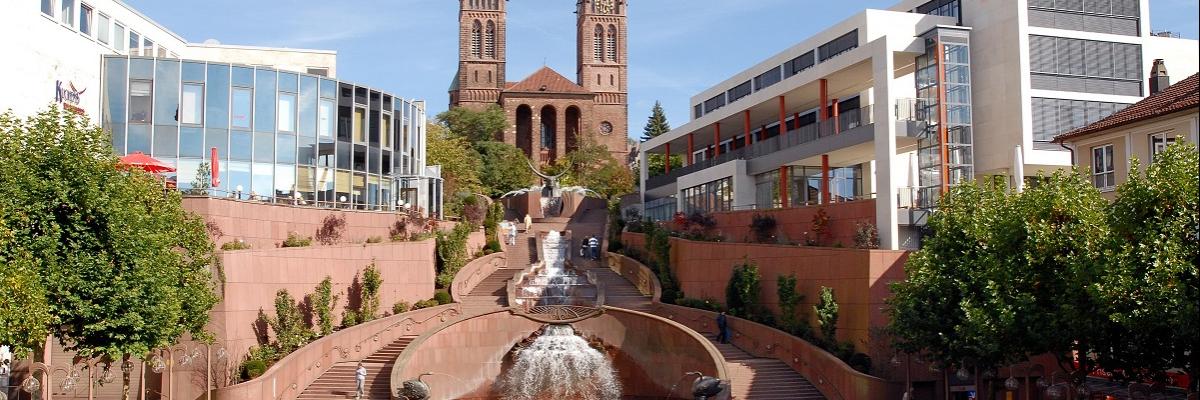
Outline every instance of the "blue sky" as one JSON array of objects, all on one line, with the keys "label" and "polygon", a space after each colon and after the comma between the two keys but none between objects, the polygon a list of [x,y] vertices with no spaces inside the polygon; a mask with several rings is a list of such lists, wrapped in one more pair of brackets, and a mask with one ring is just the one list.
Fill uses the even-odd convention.
[{"label": "blue sky", "polygon": [[[457,0],[288,0],[194,0],[188,1],[124,0],[132,6],[189,40],[197,43],[211,38],[229,44],[329,49],[338,51],[338,77],[389,91],[402,97],[427,99],[430,116],[447,109],[447,89],[456,67],[457,47]],[[630,9],[630,136],[638,137],[655,100],[661,100],[673,127],[688,121],[688,99],[694,94],[863,9],[889,7],[896,0],[867,0],[819,3],[809,0],[634,0]],[[521,80],[545,63],[572,80],[575,76],[575,0],[517,0],[508,2],[508,80]],[[1189,38],[1198,37],[1197,0],[1150,0],[1153,30],[1174,30]]]}]

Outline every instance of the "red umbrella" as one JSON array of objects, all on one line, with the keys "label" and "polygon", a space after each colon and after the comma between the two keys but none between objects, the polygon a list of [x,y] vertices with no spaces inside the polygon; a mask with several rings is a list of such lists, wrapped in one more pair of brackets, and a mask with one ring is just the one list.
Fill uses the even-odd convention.
[{"label": "red umbrella", "polygon": [[135,152],[120,158],[121,164],[140,168],[148,172],[154,173],[169,172],[176,172],[175,168],[156,159],[139,152]]}]

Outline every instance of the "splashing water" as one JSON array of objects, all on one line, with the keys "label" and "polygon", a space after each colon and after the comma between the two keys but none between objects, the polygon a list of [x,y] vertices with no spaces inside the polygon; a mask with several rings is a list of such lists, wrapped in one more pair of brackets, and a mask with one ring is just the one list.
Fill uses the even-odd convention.
[{"label": "splashing water", "polygon": [[570,325],[548,325],[542,335],[535,339],[530,346],[519,351],[514,364],[499,383],[505,400],[567,399],[598,400],[620,399],[621,389],[610,361],[606,356],[590,346],[586,340],[576,335]]}]

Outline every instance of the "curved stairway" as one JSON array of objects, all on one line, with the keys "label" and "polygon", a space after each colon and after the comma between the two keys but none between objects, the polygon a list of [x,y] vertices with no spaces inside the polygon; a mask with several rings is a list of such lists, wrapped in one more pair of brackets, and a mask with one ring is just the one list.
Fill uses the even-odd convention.
[{"label": "curved stairway", "polygon": [[776,359],[755,357],[732,344],[720,344],[712,337],[707,337],[721,352],[726,361],[726,367],[733,380],[731,389],[735,399],[794,400],[816,399],[825,399],[816,387],[786,364]]},{"label": "curved stairway", "polygon": [[[362,399],[373,399],[390,400],[390,374],[398,356],[417,336],[403,336],[394,342],[370,355],[362,361],[368,372],[365,383],[365,393]],[[355,370],[358,362],[344,362],[336,364],[323,374],[296,398],[304,400],[349,399],[355,398],[356,390]]]}]

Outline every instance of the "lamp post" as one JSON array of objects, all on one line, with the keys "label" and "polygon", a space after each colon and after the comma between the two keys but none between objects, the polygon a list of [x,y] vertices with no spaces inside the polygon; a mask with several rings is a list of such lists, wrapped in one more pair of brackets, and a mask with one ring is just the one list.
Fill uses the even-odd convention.
[{"label": "lamp post", "polygon": [[[167,374],[168,398],[175,398],[174,375],[174,367],[177,363],[181,366],[186,366],[191,364],[203,355],[206,363],[205,368],[206,385],[205,390],[205,400],[211,400],[211,392],[213,384],[213,344],[197,344],[193,345],[179,344],[168,348],[162,349],[149,360],[152,371],[160,374],[165,370]],[[223,346],[218,346],[216,350],[216,361],[222,361],[227,359],[227,352]]]}]

